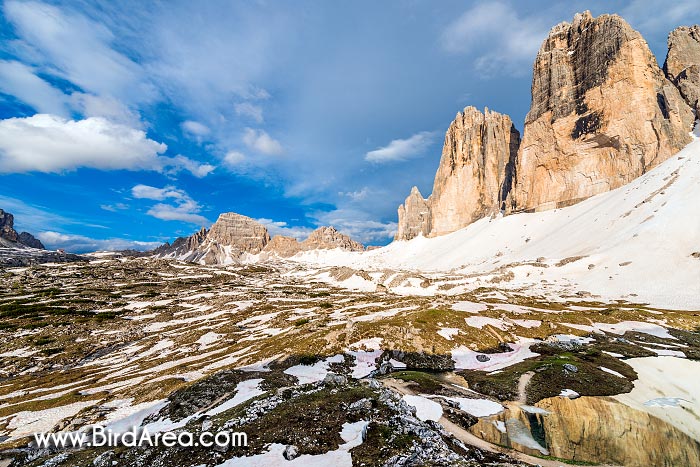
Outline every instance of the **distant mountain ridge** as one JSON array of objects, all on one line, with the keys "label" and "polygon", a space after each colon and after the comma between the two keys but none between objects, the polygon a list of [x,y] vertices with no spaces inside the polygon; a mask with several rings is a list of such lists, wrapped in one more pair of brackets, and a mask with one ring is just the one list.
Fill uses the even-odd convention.
[{"label": "distant mountain ridge", "polygon": [[177,259],[205,264],[231,264],[240,262],[256,254],[265,259],[276,258],[287,258],[304,251],[339,248],[349,251],[364,251],[366,247],[331,227],[321,227],[312,232],[306,240],[299,242],[296,238],[277,235],[271,238],[266,227],[252,218],[235,213],[230,212],[221,214],[209,230],[203,227],[191,236],[177,238],[172,244],[168,243],[148,252],[156,257]]}]

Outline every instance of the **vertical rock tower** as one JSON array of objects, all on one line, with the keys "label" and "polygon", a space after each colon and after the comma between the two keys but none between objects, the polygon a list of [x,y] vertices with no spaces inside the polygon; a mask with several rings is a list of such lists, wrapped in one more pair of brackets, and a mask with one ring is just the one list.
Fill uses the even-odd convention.
[{"label": "vertical rock tower", "polygon": [[570,205],[596,194],[614,189],[629,182],[670,157],[690,141],[689,133],[694,119],[691,111],[674,85],[666,78],[642,36],[617,15],[602,15],[596,18],[585,12],[574,17],[573,23],[563,22],[552,29],[537,54],[533,72],[531,108],[526,118],[513,193],[514,210],[522,211],[543,210]]},{"label": "vertical rock tower", "polygon": [[696,112],[696,117],[700,117],[700,25],[689,27],[680,27],[671,32],[668,39],[668,52],[664,66],[664,70],[669,80],[675,84],[686,101]]},{"label": "vertical rock tower", "polygon": [[508,116],[486,109],[483,113],[473,107],[467,107],[455,117],[446,134],[439,167],[435,177],[432,194],[426,201],[415,186],[403,205],[398,208],[399,220],[396,239],[407,240],[421,234],[425,236],[441,235],[455,231],[482,217],[496,213],[505,208],[506,200],[515,172],[515,160],[521,137]]}]

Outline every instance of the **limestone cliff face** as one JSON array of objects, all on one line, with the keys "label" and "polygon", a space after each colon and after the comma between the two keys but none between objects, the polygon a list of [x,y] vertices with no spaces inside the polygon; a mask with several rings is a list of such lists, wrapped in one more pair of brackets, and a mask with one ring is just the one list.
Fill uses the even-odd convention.
[{"label": "limestone cliff face", "polygon": [[409,240],[420,235],[427,236],[430,232],[431,219],[430,208],[428,201],[424,199],[417,187],[414,186],[403,204],[398,207],[398,229],[394,239],[399,240]]},{"label": "limestone cliff face", "polygon": [[669,80],[675,84],[688,104],[696,110],[696,116],[700,116],[700,25],[689,27],[680,27],[671,32],[668,39],[668,52],[664,66],[664,70]]},{"label": "limestone cliff face", "polygon": [[[700,443],[674,426],[647,413],[633,409],[608,397],[583,397],[573,400],[566,398],[556,397],[540,401],[536,406],[546,412],[540,413],[525,412],[515,404],[508,404],[505,411],[493,417],[480,419],[478,423],[469,429],[472,433],[490,442],[511,447],[531,455],[547,454],[559,458],[584,462],[641,467],[652,466],[700,465]],[[499,430],[496,421],[500,421],[503,428]]]},{"label": "limestone cliff face", "polygon": [[514,173],[515,161],[521,137],[508,116],[485,109],[484,114],[473,107],[468,107],[457,115],[447,131],[439,167],[435,179],[430,201],[431,222],[430,223],[430,236],[442,235],[461,229],[476,220],[505,208],[505,202]]},{"label": "limestone cliff face", "polygon": [[432,236],[442,235],[461,229],[479,218],[496,213],[506,208],[506,202],[515,171],[515,165],[520,136],[508,116],[486,109],[483,113],[473,107],[468,107],[457,115],[447,131],[438,170],[435,177],[432,194],[426,201],[415,186],[398,212],[399,218],[396,240],[408,240],[419,235]]},{"label": "limestone cliff face", "polygon": [[263,251],[271,256],[290,257],[300,252],[314,250],[340,248],[349,251],[364,251],[365,247],[360,243],[353,240],[348,236],[339,232],[333,226],[329,227],[321,227],[313,231],[304,241],[300,242],[296,238],[282,236],[278,235],[273,238]]},{"label": "limestone cliff face", "polygon": [[694,119],[690,109],[671,82],[667,80],[641,35],[617,15],[604,15],[594,18],[587,12],[575,16],[572,24],[564,22],[553,28],[539,50],[534,66],[532,88],[532,105],[526,119],[512,198],[515,210],[542,210],[569,205],[593,195],[613,189],[625,184],[667,159],[691,140],[689,134]]},{"label": "limestone cliff face", "polygon": [[261,224],[253,219],[233,212],[221,214],[218,219],[212,226],[207,235],[208,242],[214,242],[220,245],[229,246],[238,251],[254,254],[260,253],[270,240],[269,234],[266,228]]}]

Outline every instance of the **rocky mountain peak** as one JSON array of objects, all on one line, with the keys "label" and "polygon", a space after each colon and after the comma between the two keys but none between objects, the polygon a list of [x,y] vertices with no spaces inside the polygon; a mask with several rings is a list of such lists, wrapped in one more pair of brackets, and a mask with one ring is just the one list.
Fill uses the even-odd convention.
[{"label": "rocky mountain peak", "polygon": [[664,66],[664,70],[669,80],[677,86],[681,94],[688,104],[696,110],[696,116],[700,116],[700,24],[689,27],[684,26],[677,28],[670,33],[668,40],[668,51]]},{"label": "rocky mountain peak", "polygon": [[324,249],[341,248],[350,251],[364,251],[365,247],[360,243],[341,233],[331,226],[323,226],[325,227],[320,227],[312,232],[307,239],[302,242],[305,250],[314,249]]},{"label": "rocky mountain peak", "polygon": [[408,240],[420,235],[427,236],[430,232],[431,221],[430,206],[428,200],[424,199],[418,188],[414,186],[403,204],[398,207],[398,227],[395,239],[400,240]]},{"label": "rocky mountain peak", "polygon": [[442,235],[462,228],[477,219],[495,213],[504,208],[514,174],[516,156],[521,137],[508,116],[486,109],[482,112],[470,106],[457,114],[446,133],[440,163],[435,178],[432,193],[428,200],[424,200],[417,188],[412,189],[411,193],[399,210],[399,223],[396,239],[410,239],[420,234],[428,236]]},{"label": "rocky mountain peak", "polygon": [[541,210],[569,205],[596,194],[616,188],[629,182],[665,160],[690,141],[689,132],[692,127],[693,116],[677,89],[667,80],[642,36],[618,15],[602,15],[596,18],[586,12],[576,15],[572,24],[563,23],[552,29],[537,55],[533,71],[531,108],[526,119],[522,143],[517,162],[517,174],[512,196],[513,210]]},{"label": "rocky mountain peak", "polygon": [[3,239],[9,242],[17,243],[24,246],[39,249],[45,249],[44,245],[30,233],[26,232],[17,233],[14,227],[14,216],[10,213],[0,209],[0,239]]},{"label": "rocky mountain peak", "polygon": [[0,209],[0,238],[3,238],[9,241],[16,242],[18,241],[18,235],[14,228],[14,216],[11,214]]}]

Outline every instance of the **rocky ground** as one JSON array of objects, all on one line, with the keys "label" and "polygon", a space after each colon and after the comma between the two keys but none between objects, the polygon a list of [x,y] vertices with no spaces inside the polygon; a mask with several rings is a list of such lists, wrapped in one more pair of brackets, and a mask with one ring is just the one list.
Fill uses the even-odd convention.
[{"label": "rocky ground", "polygon": [[[282,263],[213,267],[155,259],[103,257],[82,263],[48,264],[2,270],[0,300],[0,433],[4,458],[14,465],[134,465],[192,466],[245,465],[267,461],[287,450],[307,461],[339,458],[339,465],[474,465],[562,464],[561,458],[594,464],[647,465],[662,462],[700,459],[698,424],[673,413],[700,414],[692,388],[659,395],[651,403],[636,393],[659,382],[651,376],[643,386],[640,373],[649,374],[643,363],[664,358],[689,366],[683,371],[695,371],[700,349],[700,313],[581,298],[558,302],[490,287],[449,296],[460,278],[452,274],[427,278],[410,272],[384,271],[386,285],[370,293],[328,284],[377,273],[341,268],[314,270],[300,264]],[[95,423],[116,427],[126,421],[163,430],[214,431],[224,428],[248,433],[249,447],[226,450],[133,449],[50,451],[27,448],[32,432],[75,431]],[[627,422],[598,430],[590,443],[609,443],[605,453],[562,435],[593,426],[602,411]],[[630,444],[640,439],[650,448],[629,459]],[[342,434],[356,428],[362,436],[352,444]],[[674,452],[654,448],[670,439],[678,446]],[[443,291],[426,297],[413,292],[428,287]],[[608,397],[628,393],[624,401]]]}]

